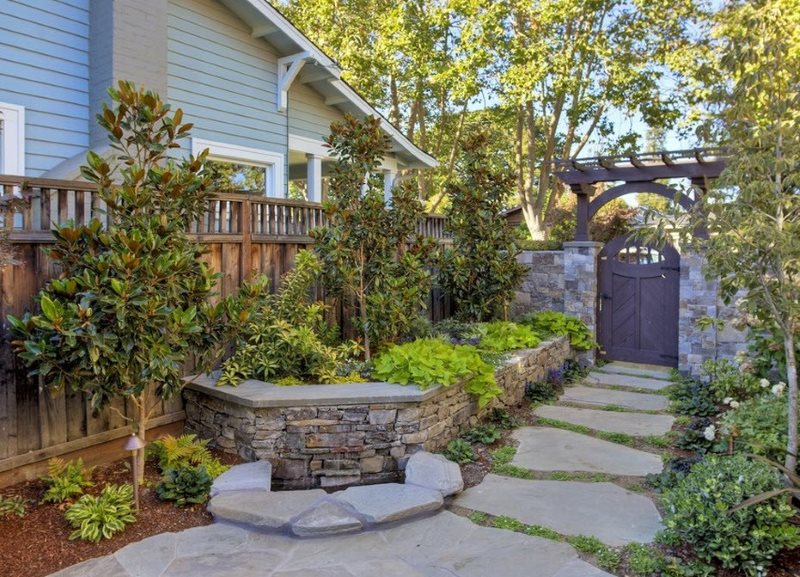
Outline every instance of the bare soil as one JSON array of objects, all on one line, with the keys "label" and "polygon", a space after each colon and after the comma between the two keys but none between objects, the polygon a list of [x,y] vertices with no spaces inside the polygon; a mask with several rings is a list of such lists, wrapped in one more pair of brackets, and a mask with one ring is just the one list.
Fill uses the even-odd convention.
[{"label": "bare soil", "polygon": [[[140,492],[141,508],[136,521],[110,540],[103,540],[96,544],[78,540],[68,540],[72,529],[63,516],[69,504],[40,503],[46,488],[41,481],[31,481],[0,489],[0,496],[20,496],[28,501],[24,517],[8,516],[0,519],[0,574],[4,577],[42,577],[79,562],[113,553],[126,545],[160,533],[181,531],[188,528],[211,524],[212,519],[205,506],[177,507],[172,503],[159,500],[153,490],[160,477],[155,463],[148,462],[145,471],[145,485]],[[131,483],[130,461],[117,461],[97,468],[92,476],[95,483],[86,493],[97,494],[107,484]],[[236,457],[214,452],[216,456],[229,465],[240,462]]]}]

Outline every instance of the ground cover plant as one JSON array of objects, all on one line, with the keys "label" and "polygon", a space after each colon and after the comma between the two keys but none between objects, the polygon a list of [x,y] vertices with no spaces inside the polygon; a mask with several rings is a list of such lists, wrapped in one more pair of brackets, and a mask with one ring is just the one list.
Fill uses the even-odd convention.
[{"label": "ground cover plant", "polygon": [[535,313],[528,313],[518,321],[522,324],[530,326],[536,333],[544,337],[555,336],[568,336],[572,347],[578,350],[590,350],[596,346],[593,336],[587,325],[580,320],[556,311],[544,311]]},{"label": "ground cover plant", "polygon": [[519,349],[534,348],[540,343],[540,337],[532,330],[527,326],[505,321],[497,321],[478,326],[481,335],[478,347],[486,350],[498,352],[505,352]]},{"label": "ground cover plant", "polygon": [[68,501],[83,494],[85,489],[94,485],[92,481],[93,468],[84,467],[82,459],[66,462],[58,457],[48,460],[48,473],[42,479],[47,489],[41,501],[57,503]]}]

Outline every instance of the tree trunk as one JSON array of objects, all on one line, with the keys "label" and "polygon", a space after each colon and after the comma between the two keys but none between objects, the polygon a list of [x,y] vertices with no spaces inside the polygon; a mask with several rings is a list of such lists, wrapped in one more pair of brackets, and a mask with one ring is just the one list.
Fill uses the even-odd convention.
[{"label": "tree trunk", "polygon": [[523,204],[523,214],[527,226],[533,240],[546,240],[546,228],[542,214],[536,211],[534,206]]},{"label": "tree trunk", "polygon": [[797,471],[798,431],[798,388],[797,361],[795,353],[795,349],[794,336],[789,326],[790,330],[785,331],[784,342],[786,357],[788,393],[788,434],[787,453],[785,463],[785,467],[791,471]]},{"label": "tree trunk", "polygon": [[[146,429],[147,417],[146,394],[147,396],[146,389],[142,391],[139,397],[138,406],[139,412],[138,435],[142,442],[146,445]],[[138,482],[140,487],[141,487],[144,481],[145,459],[145,448],[143,445],[143,448],[139,449],[136,454]]]}]

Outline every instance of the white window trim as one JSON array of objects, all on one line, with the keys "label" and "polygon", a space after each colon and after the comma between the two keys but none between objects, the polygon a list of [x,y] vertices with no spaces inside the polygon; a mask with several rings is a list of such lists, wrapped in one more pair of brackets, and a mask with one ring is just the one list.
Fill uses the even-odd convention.
[{"label": "white window trim", "polygon": [[2,165],[3,173],[11,175],[25,176],[25,107],[4,103],[0,103],[0,117],[3,121],[2,136],[3,140],[2,147],[3,154]]},{"label": "white window trim", "polygon": [[192,154],[196,156],[204,150],[209,149],[209,159],[231,162],[237,162],[266,167],[266,188],[264,192],[266,196],[285,197],[284,166],[284,155],[279,153],[196,138],[192,138]]}]

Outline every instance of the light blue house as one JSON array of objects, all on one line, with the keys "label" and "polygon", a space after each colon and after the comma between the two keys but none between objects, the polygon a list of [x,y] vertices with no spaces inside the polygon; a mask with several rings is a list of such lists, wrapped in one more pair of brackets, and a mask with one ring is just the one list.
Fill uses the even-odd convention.
[{"label": "light blue house", "polygon": [[[359,116],[378,113],[340,77],[342,69],[265,0],[0,0],[0,173],[74,180],[89,148],[103,153],[107,137],[94,121],[109,86],[125,78],[159,92],[194,125],[190,146],[193,153],[208,148],[213,159],[263,170],[264,195],[286,197],[290,180],[301,184],[309,200],[321,200],[328,156],[322,142],[332,121],[341,119],[346,112]],[[436,160],[409,141],[399,130],[382,118],[382,126],[391,141],[391,152],[382,165],[388,192],[399,170],[436,166]]]}]

